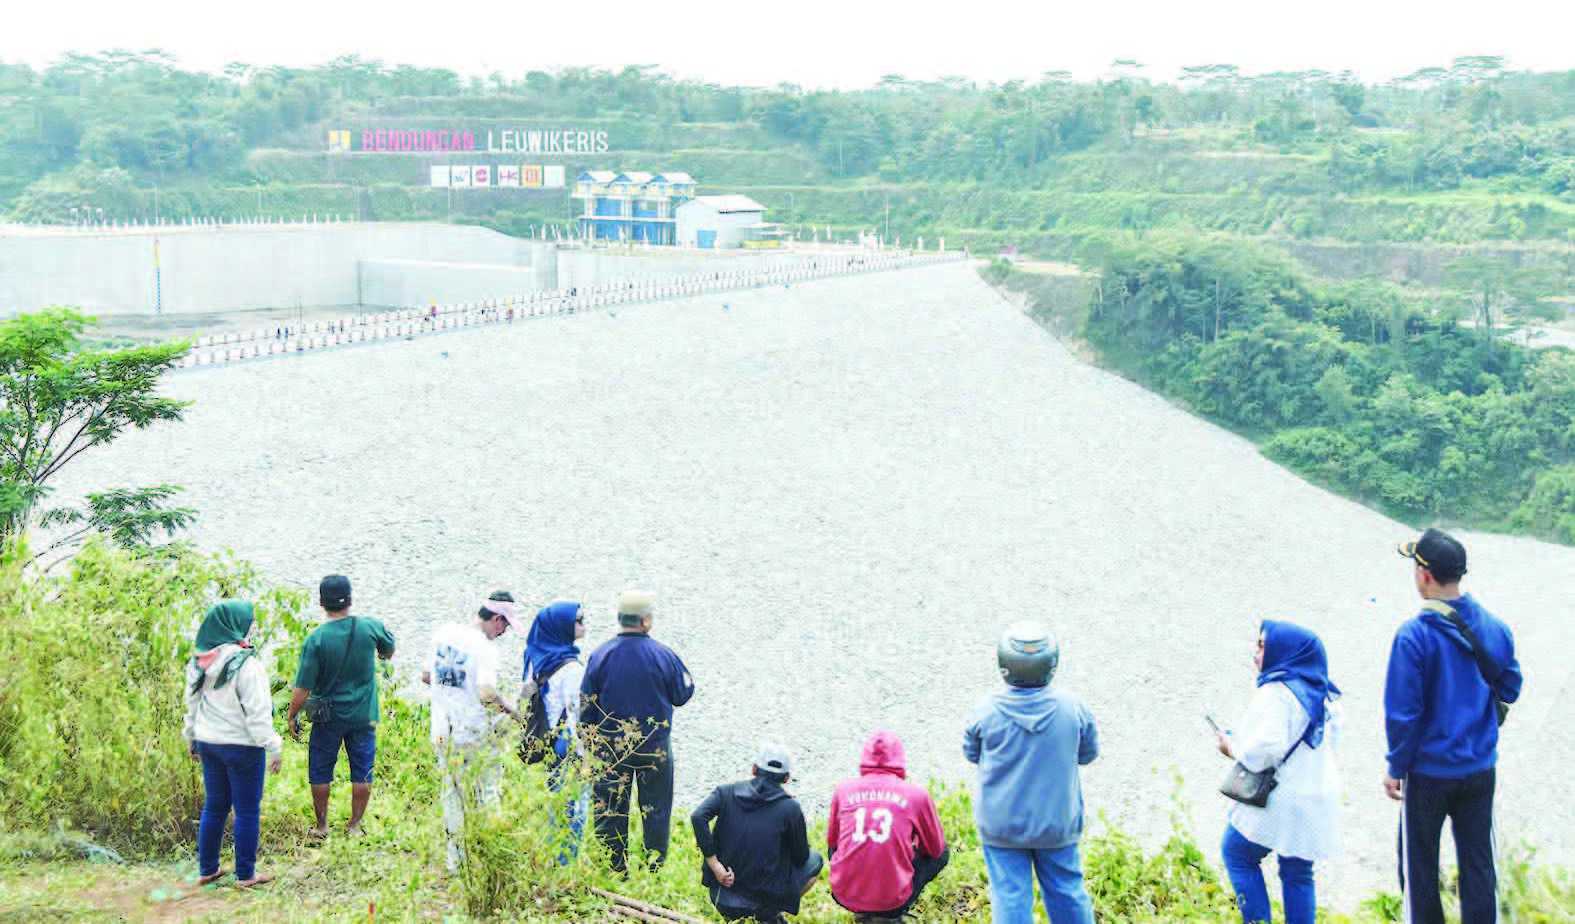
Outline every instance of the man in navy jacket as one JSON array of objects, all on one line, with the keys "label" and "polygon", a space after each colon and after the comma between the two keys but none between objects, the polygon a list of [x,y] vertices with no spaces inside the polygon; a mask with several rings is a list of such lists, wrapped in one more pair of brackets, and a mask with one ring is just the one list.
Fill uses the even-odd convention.
[{"label": "man in navy jacket", "polygon": [[[1454,537],[1431,528],[1418,540],[1400,546],[1400,554],[1413,560],[1415,585],[1425,604],[1421,613],[1402,624],[1396,633],[1389,658],[1384,701],[1389,752],[1385,789],[1391,798],[1402,801],[1399,862],[1406,921],[1416,924],[1444,924],[1438,869],[1443,820],[1450,819],[1457,849],[1462,924],[1492,924],[1498,920],[1493,835],[1493,805],[1500,702],[1513,703],[1520,694],[1522,679],[1510,630],[1459,587],[1466,570],[1466,550]],[[1480,665],[1471,638],[1481,645],[1486,665]]]},{"label": "man in navy jacket", "polygon": [[692,679],[681,659],[668,647],[649,637],[653,615],[653,595],[640,591],[627,591],[619,597],[620,634],[599,647],[590,657],[581,685],[581,734],[594,727],[591,744],[607,769],[593,784],[596,833],[609,850],[614,871],[625,871],[630,798],[637,785],[647,860],[654,868],[664,861],[669,842],[674,777],[669,735],[674,708],[686,704],[695,692]]}]

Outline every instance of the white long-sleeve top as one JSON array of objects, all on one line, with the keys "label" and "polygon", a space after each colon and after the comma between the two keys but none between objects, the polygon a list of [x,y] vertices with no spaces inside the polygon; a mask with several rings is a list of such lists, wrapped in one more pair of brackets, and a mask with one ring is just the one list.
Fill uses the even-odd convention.
[{"label": "white long-sleeve top", "polygon": [[[1338,854],[1340,847],[1341,786],[1336,757],[1342,717],[1338,702],[1329,702],[1323,738],[1316,749],[1303,742],[1276,770],[1277,785],[1263,809],[1233,801],[1229,811],[1229,823],[1249,840],[1280,855],[1315,861]],[[1304,733],[1309,721],[1306,711],[1287,685],[1277,682],[1258,686],[1240,723],[1233,729],[1232,746],[1238,760],[1249,770],[1257,772],[1277,764]]]},{"label": "white long-sleeve top", "polygon": [[[546,708],[546,721],[549,728],[556,727],[559,722],[568,722],[572,733],[577,725],[580,708],[580,691],[585,669],[583,664],[576,660],[565,662],[548,680],[543,698]],[[535,681],[534,671],[527,669],[526,682]]]},{"label": "white long-sleeve top", "polygon": [[[267,670],[259,656],[250,657],[223,688],[215,688],[222,666],[234,652],[221,650],[206,672],[201,672],[194,662],[188,662],[186,673],[186,710],[182,737],[188,745],[197,742],[262,747],[270,760],[282,754],[282,739],[273,726],[271,693]],[[206,673],[202,687],[195,695],[191,690],[201,673]]]}]

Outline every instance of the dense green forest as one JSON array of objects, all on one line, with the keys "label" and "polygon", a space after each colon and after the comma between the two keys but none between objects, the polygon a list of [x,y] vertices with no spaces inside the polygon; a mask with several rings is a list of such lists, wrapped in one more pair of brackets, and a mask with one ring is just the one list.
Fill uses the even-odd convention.
[{"label": "dense green forest", "polygon": [[[1267,455],[1312,479],[1412,522],[1450,522],[1517,531],[1575,544],[1575,354],[1567,350],[1531,350],[1504,341],[1497,325],[1461,326],[1451,312],[1434,312],[1394,288],[1372,283],[1325,283],[1312,278],[1282,255],[1215,240],[1197,239],[1128,246],[1105,254],[1080,329],[1105,361],[1195,410],[1258,440]],[[1014,272],[1002,261],[988,275],[1010,285]]]}]

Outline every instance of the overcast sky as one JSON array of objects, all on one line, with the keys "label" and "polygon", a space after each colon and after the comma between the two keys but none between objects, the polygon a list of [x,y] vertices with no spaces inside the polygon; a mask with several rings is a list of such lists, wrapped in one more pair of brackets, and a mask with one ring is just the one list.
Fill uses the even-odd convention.
[{"label": "overcast sky", "polygon": [[73,3],[9,3],[0,39],[0,60],[43,66],[68,51],[158,47],[174,52],[186,67],[216,70],[229,61],[306,66],[351,53],[388,62],[447,67],[466,74],[523,74],[526,70],[654,64],[671,74],[727,84],[861,87],[893,72],[915,79],[959,74],[982,82],[1032,78],[1062,68],[1082,79],[1101,76],[1116,57],[1137,58],[1156,78],[1171,78],[1182,65],[1233,62],[1249,73],[1314,68],[1355,71],[1368,81],[1381,81],[1467,54],[1505,54],[1513,67],[1537,70],[1575,69],[1575,3],[1570,0],[1201,0],[1048,2],[1044,0],[956,0],[947,3],[802,0],[689,0],[685,2],[552,2],[548,0],[404,3],[357,0],[268,0],[264,2],[79,0]]}]

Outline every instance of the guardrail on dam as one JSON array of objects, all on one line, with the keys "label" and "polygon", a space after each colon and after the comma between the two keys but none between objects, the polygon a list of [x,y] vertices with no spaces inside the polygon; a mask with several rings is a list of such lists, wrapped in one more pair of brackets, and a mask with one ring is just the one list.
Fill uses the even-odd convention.
[{"label": "guardrail on dam", "polygon": [[517,319],[562,315],[615,306],[850,275],[916,267],[969,259],[965,252],[885,252],[815,255],[799,266],[770,269],[705,272],[654,282],[615,282],[535,293],[509,298],[353,315],[340,319],[196,338],[180,368],[191,368],[296,355],[364,343],[400,339],[489,324],[510,323]]}]

